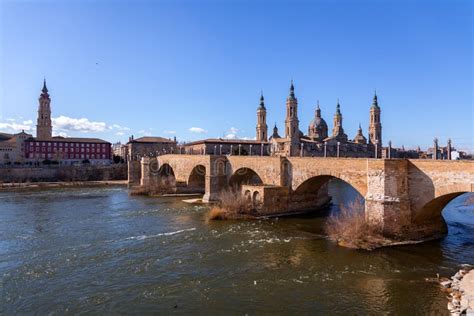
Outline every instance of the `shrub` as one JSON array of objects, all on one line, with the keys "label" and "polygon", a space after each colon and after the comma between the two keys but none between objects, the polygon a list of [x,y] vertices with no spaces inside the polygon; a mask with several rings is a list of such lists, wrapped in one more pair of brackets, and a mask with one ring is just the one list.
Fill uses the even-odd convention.
[{"label": "shrub", "polygon": [[206,217],[206,221],[213,220],[237,219],[254,218],[252,214],[253,209],[251,204],[239,191],[225,190],[220,195],[218,204],[213,206],[207,214]]},{"label": "shrub", "polygon": [[383,237],[378,227],[366,221],[365,214],[365,206],[362,199],[357,199],[347,205],[341,204],[339,212],[330,216],[326,223],[326,232],[331,240],[336,241],[339,245],[351,248],[364,249],[371,250],[386,243],[387,240]]}]

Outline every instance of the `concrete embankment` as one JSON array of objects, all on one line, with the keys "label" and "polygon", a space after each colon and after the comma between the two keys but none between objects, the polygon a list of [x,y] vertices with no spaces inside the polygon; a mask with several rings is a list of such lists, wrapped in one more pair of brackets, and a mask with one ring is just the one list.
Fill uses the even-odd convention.
[{"label": "concrete embankment", "polygon": [[0,184],[0,191],[13,191],[18,190],[41,189],[55,188],[78,187],[91,187],[114,186],[127,186],[127,180],[110,180],[108,181],[81,181],[59,182],[43,182],[21,183],[4,183]]},{"label": "concrete embankment", "polygon": [[469,265],[465,265],[450,279],[446,279],[440,282],[441,285],[448,294],[449,301],[447,307],[452,315],[474,315],[474,268]]}]

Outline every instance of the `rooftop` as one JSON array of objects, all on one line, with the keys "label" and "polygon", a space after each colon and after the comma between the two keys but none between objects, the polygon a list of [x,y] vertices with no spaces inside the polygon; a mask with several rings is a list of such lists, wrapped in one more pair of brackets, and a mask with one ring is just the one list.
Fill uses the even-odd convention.
[{"label": "rooftop", "polygon": [[63,142],[68,143],[72,142],[77,143],[99,143],[110,144],[110,143],[104,140],[96,138],[80,138],[66,137],[56,136],[49,139],[38,139],[33,137],[27,140],[30,141],[46,141]]},{"label": "rooftop", "polygon": [[187,143],[186,142],[185,146],[203,144],[209,143],[230,144],[255,144],[259,145],[266,142],[257,141],[255,140],[235,139],[212,138],[211,138],[207,139],[205,139]]},{"label": "rooftop", "polygon": [[174,143],[175,141],[171,139],[168,138],[160,137],[144,136],[130,141],[127,143]]}]

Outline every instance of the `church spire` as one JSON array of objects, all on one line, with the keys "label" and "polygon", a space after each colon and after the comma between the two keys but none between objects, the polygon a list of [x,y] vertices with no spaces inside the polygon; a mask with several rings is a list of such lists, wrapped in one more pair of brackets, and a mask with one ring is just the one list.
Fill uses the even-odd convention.
[{"label": "church spire", "polygon": [[44,78],[43,86],[42,91],[42,92],[47,93],[48,91],[46,84],[46,79]]},{"label": "church spire", "polygon": [[291,80],[290,90],[289,94],[289,98],[294,99],[295,99],[294,86],[293,80]]},{"label": "church spire", "polygon": [[265,109],[264,100],[263,91],[261,92],[260,101],[259,108],[261,109]]},{"label": "church spire", "polygon": [[340,105],[339,98],[337,100],[336,113],[337,115],[341,115],[340,109]]},{"label": "church spire", "polygon": [[319,103],[319,100],[317,100],[316,116],[317,118],[321,118],[321,111]]},{"label": "church spire", "polygon": [[378,104],[378,98],[375,90],[373,100],[372,107],[378,108],[379,107]]},{"label": "church spire", "polygon": [[259,106],[257,110],[257,116],[256,135],[256,139],[257,141],[266,142],[268,139],[267,134],[266,113],[266,109],[264,103],[263,90],[261,93]]},{"label": "church spire", "polygon": [[42,91],[41,97],[49,98],[47,97],[49,97],[48,90],[46,84],[46,79],[44,78]]}]

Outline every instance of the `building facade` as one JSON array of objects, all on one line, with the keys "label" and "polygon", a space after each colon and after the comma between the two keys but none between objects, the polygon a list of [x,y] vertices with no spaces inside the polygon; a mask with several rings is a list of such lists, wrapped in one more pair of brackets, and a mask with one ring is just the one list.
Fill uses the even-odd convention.
[{"label": "building facade", "polygon": [[207,155],[240,155],[263,156],[269,156],[269,143],[255,140],[230,139],[216,138],[209,138],[211,139],[206,139],[188,143],[178,147],[178,153],[184,154]]},{"label": "building facade", "polygon": [[25,141],[33,136],[23,131],[16,134],[12,134],[0,133],[0,164],[8,164],[6,165],[15,164],[21,164],[26,162],[25,157]]},{"label": "building facade", "polygon": [[[381,116],[381,111],[378,105],[377,95],[375,94],[370,112],[369,141],[365,138],[360,124],[358,130],[353,139],[350,139],[343,127],[343,117],[339,100],[337,101],[335,113],[333,117],[333,127],[330,135],[328,125],[321,115],[321,109],[318,100],[314,119],[310,122],[307,136],[299,129],[298,108],[298,101],[295,95],[295,89],[292,81],[290,88],[290,92],[286,100],[286,109],[285,130],[284,137],[279,136],[276,124],[273,130],[273,135],[269,138],[270,148],[270,155],[281,156],[303,156],[326,157],[374,157],[377,151],[377,157],[381,157],[382,143],[382,127],[380,122]],[[257,112],[257,126],[265,125],[265,122],[261,122],[259,110]]]},{"label": "building facade", "polygon": [[39,105],[38,109],[36,137],[29,137],[24,140],[23,150],[25,160],[38,164],[42,162],[51,162],[63,165],[70,165],[82,163],[101,164],[110,164],[112,156],[111,144],[104,140],[96,138],[73,138],[57,136],[52,136],[51,99],[46,84],[46,80],[44,80],[42,92],[39,98]]},{"label": "building facade", "polygon": [[142,157],[154,157],[165,154],[177,153],[177,143],[176,138],[172,139],[161,137],[146,136],[135,139],[132,135],[129,139],[128,143],[122,147],[121,152],[122,157],[125,161],[134,160],[138,160]]}]

